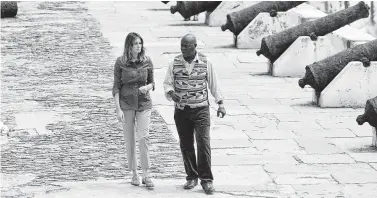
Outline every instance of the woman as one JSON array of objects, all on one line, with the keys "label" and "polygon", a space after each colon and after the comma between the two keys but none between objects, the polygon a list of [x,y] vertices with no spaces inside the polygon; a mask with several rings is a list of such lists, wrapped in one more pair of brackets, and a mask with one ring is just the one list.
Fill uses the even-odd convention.
[{"label": "woman", "polygon": [[137,172],[136,143],[136,139],[139,143],[140,159],[143,172],[142,183],[149,187],[155,187],[149,176],[148,172],[150,168],[149,147],[150,142],[148,136],[152,104],[149,90],[154,90],[153,64],[150,58],[145,55],[145,49],[143,45],[143,39],[139,34],[132,32],[127,35],[125,42],[123,55],[117,58],[114,68],[114,78],[113,93],[116,109],[117,118],[123,125],[124,136],[126,144],[128,167],[133,174],[131,184],[136,186],[140,185],[140,180]]}]

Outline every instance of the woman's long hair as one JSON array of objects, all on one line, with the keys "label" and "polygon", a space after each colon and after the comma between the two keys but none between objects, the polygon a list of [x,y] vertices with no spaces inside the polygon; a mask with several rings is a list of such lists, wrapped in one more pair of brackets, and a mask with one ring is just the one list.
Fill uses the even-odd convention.
[{"label": "woman's long hair", "polygon": [[145,51],[143,39],[138,33],[132,32],[128,34],[125,40],[124,49],[122,60],[123,63],[125,64],[129,62],[132,58],[131,49],[135,40],[138,38],[140,39],[142,45],[141,50],[141,51],[138,55],[137,59],[139,60],[137,61],[144,61],[145,59]]}]

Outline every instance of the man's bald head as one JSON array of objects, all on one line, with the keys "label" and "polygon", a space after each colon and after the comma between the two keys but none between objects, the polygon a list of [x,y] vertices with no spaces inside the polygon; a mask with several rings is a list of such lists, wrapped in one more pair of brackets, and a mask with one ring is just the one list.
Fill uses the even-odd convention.
[{"label": "man's bald head", "polygon": [[192,34],[186,34],[186,35],[182,37],[181,42],[181,43],[183,42],[193,44],[197,45],[195,44],[197,44],[196,37]]},{"label": "man's bald head", "polygon": [[197,44],[196,37],[192,34],[188,34],[184,36],[183,36],[181,40],[181,51],[184,57],[190,59],[195,57],[196,53],[196,48]]}]

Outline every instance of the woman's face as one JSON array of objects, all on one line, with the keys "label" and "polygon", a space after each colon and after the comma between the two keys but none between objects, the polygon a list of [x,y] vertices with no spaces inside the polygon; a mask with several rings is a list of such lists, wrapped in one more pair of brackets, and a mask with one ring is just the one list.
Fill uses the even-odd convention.
[{"label": "woman's face", "polygon": [[142,48],[142,44],[140,38],[137,38],[133,41],[131,51],[133,54],[138,54],[140,53]]}]

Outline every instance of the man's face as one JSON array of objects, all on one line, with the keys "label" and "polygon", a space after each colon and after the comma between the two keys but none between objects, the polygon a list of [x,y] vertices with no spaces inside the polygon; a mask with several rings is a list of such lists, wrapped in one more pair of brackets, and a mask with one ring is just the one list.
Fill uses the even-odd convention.
[{"label": "man's face", "polygon": [[181,51],[184,57],[187,57],[195,55],[196,44],[192,42],[187,41],[183,39],[181,42]]}]

